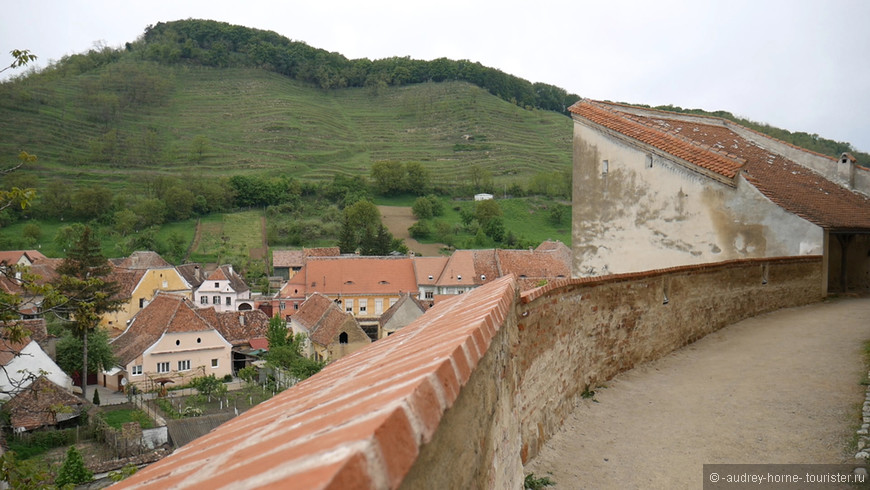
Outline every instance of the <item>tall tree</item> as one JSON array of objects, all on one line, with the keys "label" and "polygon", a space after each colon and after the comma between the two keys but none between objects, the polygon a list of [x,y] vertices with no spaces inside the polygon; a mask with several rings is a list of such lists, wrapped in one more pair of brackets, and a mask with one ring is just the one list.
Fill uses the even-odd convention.
[{"label": "tall tree", "polygon": [[107,278],[113,269],[101,251],[99,242],[93,235],[90,227],[85,227],[81,236],[75,243],[65,259],[57,269],[59,276],[56,280],[55,286],[65,298],[65,303],[58,308],[69,321],[68,326],[74,335],[82,339],[82,350],[83,354],[81,384],[82,394],[87,400],[88,344],[88,334],[97,328],[102,315],[120,308],[122,301],[114,297],[119,290],[119,285]]}]

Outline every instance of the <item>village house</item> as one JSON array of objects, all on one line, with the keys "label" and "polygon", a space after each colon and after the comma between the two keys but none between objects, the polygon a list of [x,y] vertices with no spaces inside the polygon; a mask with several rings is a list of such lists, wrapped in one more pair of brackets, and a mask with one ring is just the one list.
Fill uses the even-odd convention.
[{"label": "village house", "polygon": [[251,364],[256,358],[253,354],[266,349],[268,344],[266,339],[270,318],[262,311],[257,309],[245,311],[225,312],[218,313],[211,309],[199,309],[198,312],[232,345],[232,370],[234,374]]},{"label": "village house", "polygon": [[424,314],[427,308],[420,300],[410,294],[406,293],[379,318],[378,339],[390,336],[401,328],[411,323]]},{"label": "village house", "polygon": [[288,318],[294,314],[308,297],[315,293],[321,293],[340,305],[342,310],[354,316],[373,341],[377,339],[378,318],[398,300],[404,292],[418,295],[413,259],[404,256],[396,257],[354,256],[332,257],[308,257],[304,268],[285,285],[276,297],[282,316]]},{"label": "village house", "polygon": [[133,252],[128,258],[111,260],[113,270],[108,279],[117,283],[120,289],[116,297],[125,300],[120,309],[103,315],[100,325],[108,330],[111,336],[118,336],[126,327],[128,322],[151,301],[158,292],[171,293],[191,298],[192,286],[179,272],[176,268],[167,262],[157,252],[145,251]]},{"label": "village house", "polygon": [[250,310],[254,309],[250,289],[241,277],[233,269],[232,265],[224,265],[219,267],[205,278],[199,286],[194,290],[194,300],[199,308],[213,307],[217,312]]},{"label": "village house", "polygon": [[232,345],[207,318],[214,315],[213,310],[204,310],[197,308],[187,298],[159,292],[153,300],[134,317],[125,331],[111,341],[110,345],[119,365],[103,373],[98,382],[105,387],[118,390],[129,384],[141,385],[146,389],[150,389],[161,379],[183,384],[194,378],[213,375],[219,378],[232,373]]},{"label": "village house", "polygon": [[23,432],[48,427],[62,428],[64,424],[75,420],[81,415],[84,405],[84,400],[78,396],[74,395],[67,389],[60,387],[45,376],[39,376],[28,389],[20,392],[2,405],[3,411],[9,414],[9,423],[14,432]]},{"label": "village house", "polygon": [[870,288],[870,170],[860,166],[846,153],[839,160],[796,147],[719,118],[681,114],[581,99],[570,108],[574,121],[573,271],[577,277],[646,270],[746,258],[823,255],[827,290]]},{"label": "village house", "polygon": [[515,274],[522,290],[532,289],[554,279],[570,277],[570,249],[561,242],[547,240],[533,250],[509,250],[497,249],[475,250],[457,250],[449,257],[414,257],[416,279],[420,292],[418,298],[430,306],[434,305],[438,299],[464,293],[508,274]]},{"label": "village house", "polygon": [[18,342],[13,342],[0,336],[0,400],[7,400],[13,395],[27,388],[38,378],[43,377],[66,391],[72,391],[72,380],[54,361],[42,348],[35,339],[29,336]]},{"label": "village house", "polygon": [[314,293],[305,301],[296,313],[289,320],[288,327],[293,335],[301,333],[306,337],[307,341],[303,348],[303,352],[306,356],[319,361],[330,361],[335,360],[367,346],[372,342],[352,314],[343,311],[335,301],[320,293]]},{"label": "village house", "polygon": [[308,257],[332,257],[341,255],[339,247],[321,247],[317,248],[304,248],[300,250],[276,250],[272,252],[273,272],[276,276],[280,277],[285,281],[290,279],[298,272],[302,269]]}]

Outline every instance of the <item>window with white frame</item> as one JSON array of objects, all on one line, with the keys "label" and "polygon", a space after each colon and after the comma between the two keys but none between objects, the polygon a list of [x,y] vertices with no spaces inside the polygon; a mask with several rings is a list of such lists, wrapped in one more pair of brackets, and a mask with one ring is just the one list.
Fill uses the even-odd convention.
[{"label": "window with white frame", "polygon": [[359,302],[359,313],[361,314],[366,312],[367,310],[367,299],[360,299]]},{"label": "window with white frame", "polygon": [[212,368],[216,368],[219,367],[219,360],[218,358],[215,358],[211,359],[211,366]]},{"label": "window with white frame", "polygon": [[157,373],[168,373],[170,370],[170,363],[168,362],[158,362],[157,365],[157,370],[156,368]]},{"label": "window with white frame", "polygon": [[201,304],[209,304],[207,296],[201,296],[200,300]]},{"label": "window with white frame", "polygon": [[354,300],[352,299],[346,299],[344,300],[345,308],[347,313],[353,313]]},{"label": "window with white frame", "polygon": [[225,298],[225,304],[228,306],[230,306],[232,301],[230,297],[229,296]]},{"label": "window with white frame", "polygon": [[182,361],[178,361],[178,371],[186,371],[191,369],[191,361],[189,360],[180,360]]},{"label": "window with white frame", "polygon": [[131,369],[131,375],[142,375],[143,373],[143,366],[141,365],[133,365]]},{"label": "window with white frame", "polygon": [[375,314],[380,316],[383,312],[383,299],[379,298],[378,298],[374,300],[375,304]]},{"label": "window with white frame", "polygon": [[221,299],[220,296],[213,296],[212,301],[213,299],[213,304],[218,305],[222,304],[221,303]]},{"label": "window with white frame", "polygon": [[434,297],[434,291],[426,291],[425,294],[425,299],[433,299]]}]

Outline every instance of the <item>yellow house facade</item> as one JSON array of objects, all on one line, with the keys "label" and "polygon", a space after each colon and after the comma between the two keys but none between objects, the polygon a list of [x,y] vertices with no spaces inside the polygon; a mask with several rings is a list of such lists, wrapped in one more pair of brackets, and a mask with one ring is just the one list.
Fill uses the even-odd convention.
[{"label": "yellow house facade", "polygon": [[127,327],[128,321],[149,304],[159,292],[165,292],[192,299],[192,288],[174,267],[163,267],[153,269],[142,270],[118,269],[113,273],[113,277],[121,286],[120,296],[127,300],[118,311],[105,314],[101,320],[101,326],[110,330],[111,337],[119,334]]}]

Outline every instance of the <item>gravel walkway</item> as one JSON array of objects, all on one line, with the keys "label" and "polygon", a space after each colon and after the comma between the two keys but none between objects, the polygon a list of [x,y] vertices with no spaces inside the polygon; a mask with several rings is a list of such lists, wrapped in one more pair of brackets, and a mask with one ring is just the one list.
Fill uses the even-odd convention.
[{"label": "gravel walkway", "polygon": [[706,463],[833,463],[854,462],[854,449],[848,447],[861,421],[861,405],[864,400],[862,343],[870,338],[870,298],[844,298],[770,313],[729,326],[660,360],[623,373],[595,391],[594,400],[583,400],[525,471],[552,478],[560,489],[657,488],[702,488],[702,465]]}]

